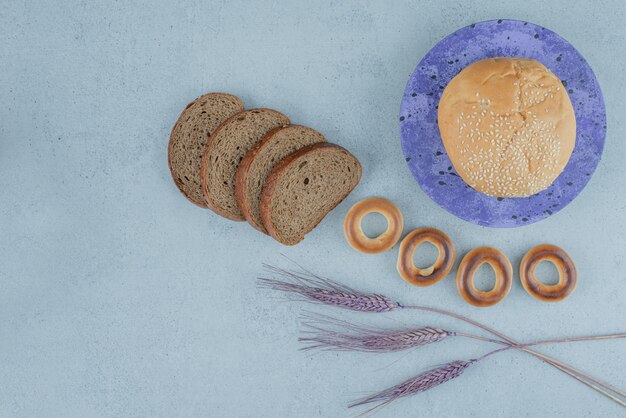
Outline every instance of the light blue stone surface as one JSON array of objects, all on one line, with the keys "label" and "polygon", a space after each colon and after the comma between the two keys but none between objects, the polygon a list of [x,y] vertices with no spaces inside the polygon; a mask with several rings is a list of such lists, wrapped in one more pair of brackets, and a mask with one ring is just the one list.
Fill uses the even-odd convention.
[{"label": "light blue stone surface", "polygon": [[[448,319],[408,312],[369,316],[286,302],[254,286],[263,262],[288,265],[281,253],[315,271],[362,289],[386,294],[406,304],[428,304],[467,314],[523,341],[626,331],[626,123],[626,54],[626,5],[620,1],[431,2],[335,1],[316,2],[238,1],[2,1],[0,12],[0,417],[325,417],[348,416],[347,401],[398,383],[438,363],[478,356],[493,346],[457,338],[405,354],[299,353],[299,315],[304,308],[359,322],[390,327],[431,325],[464,332],[475,330]],[[574,202],[550,219],[518,229],[490,229],[463,222],[441,209],[423,193],[406,167],[399,141],[398,112],[405,85],[418,60],[442,37],[472,22],[501,18],[528,20],[558,32],[585,56],[601,83],[607,108],[608,130],[604,157],[587,187]],[[188,203],[173,185],[165,160],[169,132],[184,105],[205,91],[235,92],[250,107],[274,107],[354,152],[363,164],[363,182],[300,246],[284,248],[244,224],[230,222]],[[579,288],[562,304],[546,304],[529,297],[516,280],[509,297],[496,307],[482,310],[464,304],[451,277],[430,288],[411,288],[395,272],[396,248],[379,255],[361,255],[346,245],[340,224],[352,203],[374,194],[394,200],[404,212],[406,229],[432,225],[453,237],[460,255],[481,244],[499,247],[516,266],[527,249],[547,241],[564,247],[578,264]],[[522,353],[505,352],[467,370],[461,378],[381,410],[379,417],[613,417],[625,414],[623,408],[554,369]],[[626,390],[626,340],[545,347],[540,349]]]}]

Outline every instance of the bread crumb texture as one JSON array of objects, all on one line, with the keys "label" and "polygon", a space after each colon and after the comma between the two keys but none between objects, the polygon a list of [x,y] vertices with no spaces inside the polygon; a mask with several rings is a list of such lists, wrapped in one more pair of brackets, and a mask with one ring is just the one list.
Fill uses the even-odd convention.
[{"label": "bread crumb texture", "polygon": [[246,207],[244,214],[249,222],[256,228],[266,233],[266,229],[262,223],[260,212],[260,204],[262,188],[271,171],[283,158],[304,147],[312,144],[326,141],[323,135],[311,128],[297,125],[275,129],[253,148],[245,158],[253,158],[243,174],[243,184],[236,184],[244,188],[241,194],[241,199],[245,201],[245,205],[239,204]]},{"label": "bread crumb texture", "polygon": [[182,193],[195,203],[201,206],[206,207],[202,191],[200,172],[202,156],[208,141],[215,130],[223,122],[233,115],[243,110],[244,105],[240,99],[232,95],[223,93],[209,93],[197,99],[188,105],[180,116],[172,130],[168,150],[168,155],[170,170],[175,183]]},{"label": "bread crumb texture", "polygon": [[217,131],[207,146],[203,160],[203,182],[205,197],[210,207],[223,216],[236,220],[244,220],[243,215],[236,201],[235,192],[235,178],[237,168],[246,153],[271,130],[289,124],[289,118],[280,112],[270,109],[253,109],[236,114],[224,123]]},{"label": "bread crumb texture", "polygon": [[275,182],[269,210],[269,220],[273,226],[267,228],[273,231],[273,236],[282,243],[289,245],[293,245],[299,242],[336,206],[355,188],[361,177],[361,166],[357,159],[346,150],[338,146],[326,143],[318,143],[303,149],[283,167],[277,168],[278,172],[271,181]]}]

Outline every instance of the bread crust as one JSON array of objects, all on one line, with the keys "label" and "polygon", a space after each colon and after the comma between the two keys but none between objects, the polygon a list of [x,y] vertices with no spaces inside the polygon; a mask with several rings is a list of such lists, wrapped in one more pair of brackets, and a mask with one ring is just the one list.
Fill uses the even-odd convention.
[{"label": "bread crust", "polygon": [[[303,129],[313,130],[302,125],[292,125],[276,128],[268,132],[263,139],[255,144],[244,157],[239,166],[236,173],[236,181],[235,196],[240,209],[251,226],[263,233],[267,235],[269,234],[263,225],[257,221],[251,213],[251,205],[248,196],[248,188],[247,188],[249,172],[258,154],[273,144],[276,135],[286,130]],[[327,140],[320,134],[321,143]]]},{"label": "bread crust", "polygon": [[443,145],[457,174],[471,187],[487,196],[513,198],[531,196],[549,187],[565,168],[576,144],[576,119],[571,100],[560,79],[541,63],[535,60],[524,58],[491,58],[475,62],[465,68],[448,83],[441,96],[437,113],[437,121]]},{"label": "bread crust", "polygon": [[206,201],[207,207],[219,215],[233,221],[241,222],[246,220],[244,216],[236,216],[219,208],[211,199],[206,181],[207,168],[206,168],[208,156],[211,150],[211,146],[218,133],[222,129],[245,112],[256,111],[260,110],[265,111],[279,112],[273,109],[267,108],[255,108],[241,111],[232,116],[219,125],[213,133],[206,146],[203,155],[201,163],[201,181],[203,194]]},{"label": "bread crust", "polygon": [[252,226],[259,231],[267,235],[268,233],[262,225],[258,225],[251,215],[250,212],[250,205],[247,196],[246,189],[246,185],[250,168],[255,158],[265,144],[269,143],[277,132],[286,128],[284,127],[278,127],[268,132],[263,139],[255,144],[246,154],[242,160],[236,171],[235,192],[236,201],[245,218],[249,223]]},{"label": "bread crust", "polygon": [[[325,216],[320,218],[309,230],[304,233],[297,242],[289,243],[284,240],[276,229],[271,220],[271,211],[273,196],[277,185],[281,177],[294,161],[306,154],[315,152],[324,148],[334,148],[353,157],[356,161],[358,165],[358,174],[356,186],[360,181],[362,174],[362,168],[360,163],[357,158],[344,148],[338,145],[327,142],[320,142],[304,147],[286,157],[273,168],[266,181],[262,190],[260,206],[261,219],[270,236],[285,245],[295,245],[303,240],[305,235],[316,227],[322,221]],[[350,189],[325,213],[328,214],[351,193],[353,189]]]},{"label": "bread crust", "polygon": [[[176,127],[182,122],[188,111],[200,101],[208,96],[217,95],[222,95],[230,97],[240,104],[241,108],[244,109],[244,102],[238,97],[229,93],[215,92],[209,92],[197,98],[188,104],[181,113],[170,131],[170,135],[168,143],[168,165],[173,181],[181,193],[192,203],[202,208],[208,208],[206,201],[199,201],[195,199],[186,192],[182,184],[174,173],[172,157],[172,151],[174,139],[173,134]],[[212,136],[217,132],[217,128],[213,131]]]},{"label": "bread crust", "polygon": [[245,110],[232,116],[217,127],[207,144],[201,162],[201,170],[200,179],[201,177],[202,190],[206,204],[206,207],[210,209],[217,214],[230,220],[237,221],[243,221],[246,219],[236,217],[216,206],[212,201],[209,195],[208,186],[206,183],[206,175],[207,171],[206,166],[206,160],[208,156],[210,145],[218,132],[227,124],[242,113],[246,111]]}]

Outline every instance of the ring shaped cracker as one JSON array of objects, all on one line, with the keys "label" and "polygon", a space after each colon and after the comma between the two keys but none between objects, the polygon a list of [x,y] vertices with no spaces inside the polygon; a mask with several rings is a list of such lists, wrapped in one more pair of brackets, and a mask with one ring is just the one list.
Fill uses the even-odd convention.
[{"label": "ring shaped cracker", "polygon": [[[403,229],[403,217],[400,211],[395,204],[386,199],[380,198],[367,198],[355,204],[347,213],[344,222],[344,232],[346,239],[351,247],[361,252],[368,253],[378,253],[386,251],[395,245],[400,239]],[[361,225],[363,218],[371,213],[378,213],[385,217],[388,225],[386,231],[374,238],[370,238],[364,233]]]},{"label": "ring shaped cracker", "polygon": [[[512,266],[506,255],[494,248],[490,247],[480,247],[472,250],[464,256],[458,268],[457,275],[457,289],[465,301],[475,306],[482,307],[487,307],[497,304],[507,296],[512,286]],[[481,291],[476,288],[474,284],[474,276],[477,270],[485,263],[489,264],[495,272],[496,281],[494,288],[488,291]]]},{"label": "ring shaped cracker", "polygon": [[[534,247],[528,251],[523,258],[520,265],[520,279],[525,290],[534,297],[542,301],[549,302],[556,302],[561,301],[569,296],[575,289],[577,282],[577,273],[575,265],[569,255],[561,248],[553,245],[545,244]],[[547,285],[541,282],[536,278],[535,269],[543,261],[548,261],[554,264],[559,274],[559,280],[557,284],[553,285]]]},{"label": "ring shaped cracker", "polygon": [[[410,284],[417,286],[429,286],[437,282],[447,276],[450,272],[453,266],[456,254],[454,245],[449,237],[444,233],[436,229],[430,228],[415,229],[407,235],[401,242],[398,258],[397,269],[401,277]],[[435,246],[438,250],[438,254],[437,259],[434,264],[426,268],[420,268],[416,267],[413,261],[413,255],[417,248],[424,243],[429,243]]]}]

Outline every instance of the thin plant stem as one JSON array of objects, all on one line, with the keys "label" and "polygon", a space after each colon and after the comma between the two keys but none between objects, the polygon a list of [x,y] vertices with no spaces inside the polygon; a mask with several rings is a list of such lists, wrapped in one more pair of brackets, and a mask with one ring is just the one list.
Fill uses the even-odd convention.
[{"label": "thin plant stem", "polygon": [[571,342],[585,341],[602,340],[626,338],[626,333],[602,335],[596,336],[575,337],[567,338],[540,340],[528,343],[520,344],[517,347],[507,342],[500,340],[459,332],[454,332],[454,335],[498,344],[503,345],[512,345],[512,348],[516,348],[550,344],[570,343]]},{"label": "thin plant stem", "polygon": [[[598,387],[594,383],[596,383],[609,390],[610,390],[624,398],[623,392],[607,384],[592,377],[585,373],[578,371],[582,377],[581,377],[575,373],[576,369],[540,353],[527,349],[522,348],[522,350],[527,352],[545,361],[583,383],[621,405],[622,407],[626,407],[626,402],[616,397],[603,389]],[[594,382],[592,383],[582,378],[585,377]]]},{"label": "thin plant stem", "polygon": [[287,280],[259,278],[260,286],[288,293],[295,298],[300,297],[307,301],[361,312],[378,313],[388,312],[399,309],[412,309],[436,313],[457,319],[473,325],[508,342],[512,347],[528,353],[544,361],[615,401],[622,406],[626,406],[625,402],[620,400],[597,385],[613,392],[626,399],[625,393],[595,378],[584,372],[531,349],[499,332],[489,327],[471,319],[445,310],[423,306],[404,306],[384,295],[360,292],[336,282],[318,276],[304,269],[302,274],[271,266],[265,265],[269,272],[281,276]]},{"label": "thin plant stem", "polygon": [[473,334],[469,334],[460,332],[454,332],[453,336],[458,336],[472,339],[482,341],[489,342],[502,345],[509,345],[511,344],[504,341],[485,337],[479,336]]},{"label": "thin plant stem", "polygon": [[[614,401],[621,405],[622,407],[626,407],[626,402],[616,397],[612,394],[597,386],[592,383],[584,381],[579,377],[571,373],[571,376],[582,382]],[[492,355],[511,349],[521,349],[524,347],[531,345],[536,345],[537,343],[530,343],[516,346],[514,345],[509,345],[505,347],[491,351],[473,360],[474,362],[478,362]],[[551,341],[557,343],[564,342],[588,340],[588,338],[582,338],[580,339],[563,339],[562,341],[557,340]],[[556,361],[556,364],[551,364],[555,367],[567,373],[569,373],[560,366],[556,365],[561,362]],[[547,357],[540,353],[534,354],[540,358]],[[619,394],[620,394],[620,391],[614,391]],[[600,339],[607,339],[605,338],[597,338]],[[543,360],[548,361],[547,358]],[[538,343],[543,343],[543,341]],[[569,340],[571,341],[564,341]]]},{"label": "thin plant stem", "polygon": [[[626,394],[620,390],[595,378],[584,372],[550,357],[525,347],[509,337],[491,328],[469,318],[447,311],[435,308],[414,305],[410,306],[399,305],[400,308],[426,311],[436,313],[457,319],[473,325],[501,338],[509,343],[514,347],[526,352],[546,362],[575,378],[581,382],[594,389],[625,407],[626,403],[596,386],[590,382],[596,383],[617,394],[623,398],[626,398]],[[591,382],[584,380],[589,379]]]},{"label": "thin plant stem", "polygon": [[600,340],[615,339],[626,338],[626,333],[621,333],[619,334],[613,334],[594,336],[577,337],[569,338],[555,339],[543,340],[527,343],[521,344],[524,346],[531,346],[547,344],[558,343],[564,343],[582,341]]},{"label": "thin plant stem", "polygon": [[[494,350],[474,360],[479,361],[494,354],[511,349],[519,349],[531,346],[543,344],[551,344],[566,343],[578,341],[603,340],[621,338],[625,338],[626,334],[612,334],[610,335],[606,335],[586,337],[565,338],[561,339],[544,340],[516,345],[497,340],[493,340],[493,341],[506,346],[502,348]],[[454,335],[459,335],[466,336],[470,338],[476,337],[474,335],[457,333]],[[491,340],[491,339],[486,338],[483,340]],[[482,340],[484,338],[477,338]]]}]

